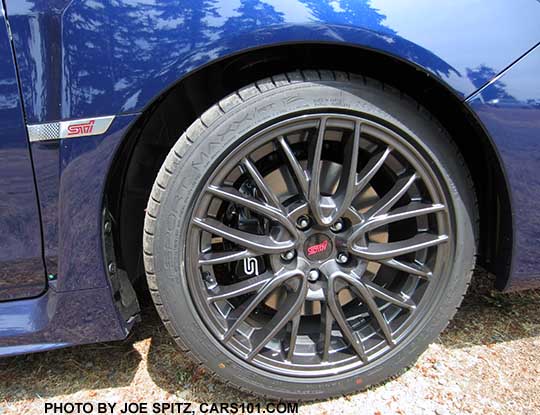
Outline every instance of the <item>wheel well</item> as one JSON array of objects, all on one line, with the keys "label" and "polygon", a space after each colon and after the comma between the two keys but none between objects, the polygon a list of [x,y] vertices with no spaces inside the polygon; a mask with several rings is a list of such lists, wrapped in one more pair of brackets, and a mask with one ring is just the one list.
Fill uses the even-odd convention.
[{"label": "wheel well", "polygon": [[266,77],[299,69],[325,69],[359,73],[379,80],[409,95],[429,110],[451,134],[463,155],[472,175],[479,202],[480,220],[480,241],[478,263],[497,275],[496,288],[504,288],[509,275],[512,241],[512,226],[510,204],[506,181],[496,152],[488,136],[474,116],[450,89],[428,73],[409,63],[379,52],[350,46],[322,44],[291,44],[253,50],[229,57],[204,67],[184,78],[156,99],[143,113],[124,141],[111,168],[106,192],[107,208],[115,219],[115,244],[119,266],[127,271],[132,281],[145,274],[142,259],[142,239],[144,212],[153,182],[163,161],[177,139],[203,112],[217,101],[245,85]]}]

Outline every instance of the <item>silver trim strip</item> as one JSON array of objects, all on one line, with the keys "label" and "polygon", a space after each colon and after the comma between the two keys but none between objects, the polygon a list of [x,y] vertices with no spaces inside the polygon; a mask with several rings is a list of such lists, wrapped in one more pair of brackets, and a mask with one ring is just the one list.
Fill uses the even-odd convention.
[{"label": "silver trim strip", "polygon": [[101,117],[89,118],[40,124],[28,125],[27,129],[30,142],[35,142],[82,137],[104,134],[108,129],[116,116],[105,116]]}]

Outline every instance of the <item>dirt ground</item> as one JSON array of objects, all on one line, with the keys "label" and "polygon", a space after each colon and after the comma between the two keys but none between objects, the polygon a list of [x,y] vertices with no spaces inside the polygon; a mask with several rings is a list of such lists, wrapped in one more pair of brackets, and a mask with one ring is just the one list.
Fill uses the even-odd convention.
[{"label": "dirt ground", "polygon": [[[540,290],[509,294],[496,293],[488,289],[490,282],[484,273],[478,272],[472,287],[455,319],[435,344],[431,345],[414,366],[395,378],[364,392],[322,402],[301,404],[299,410],[301,414],[514,414],[540,414]],[[241,393],[222,384],[207,374],[201,372],[177,350],[151,306],[145,306],[142,321],[129,338],[122,342],[92,345],[0,360],[0,414],[42,414],[47,402],[119,402],[144,402],[189,401],[197,405],[202,402],[261,402],[257,398]]]}]

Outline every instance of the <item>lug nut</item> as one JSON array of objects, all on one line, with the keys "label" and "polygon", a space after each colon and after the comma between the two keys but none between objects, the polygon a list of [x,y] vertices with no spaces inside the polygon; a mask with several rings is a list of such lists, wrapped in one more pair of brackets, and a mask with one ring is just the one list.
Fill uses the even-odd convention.
[{"label": "lug nut", "polygon": [[310,221],[309,217],[305,216],[301,216],[297,221],[297,225],[298,229],[303,230],[304,230],[308,229],[310,225]]},{"label": "lug nut", "polygon": [[331,231],[336,232],[340,232],[344,229],[344,225],[342,220],[340,219],[337,221],[330,227]]},{"label": "lug nut", "polygon": [[286,261],[290,261],[295,258],[296,254],[295,250],[291,250],[286,252],[285,252],[281,254],[281,258]]},{"label": "lug nut", "polygon": [[344,264],[348,262],[349,258],[348,254],[344,252],[340,252],[337,256],[336,261],[337,262],[340,264]]},{"label": "lug nut", "polygon": [[314,269],[312,270],[310,270],[307,277],[310,282],[314,282],[318,280],[319,278],[319,271]]},{"label": "lug nut", "polygon": [[211,273],[207,272],[203,272],[202,275],[202,276],[204,280],[208,285],[211,290],[217,286],[217,282],[213,275]]}]

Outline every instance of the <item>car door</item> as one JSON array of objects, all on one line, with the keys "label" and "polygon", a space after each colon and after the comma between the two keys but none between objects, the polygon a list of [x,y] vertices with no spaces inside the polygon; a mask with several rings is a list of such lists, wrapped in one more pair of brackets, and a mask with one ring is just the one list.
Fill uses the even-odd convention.
[{"label": "car door", "polygon": [[46,278],[42,255],[42,245],[39,213],[30,153],[15,65],[7,23],[2,3],[0,2],[0,167],[0,301],[4,301],[36,296],[43,292],[46,286]]}]

